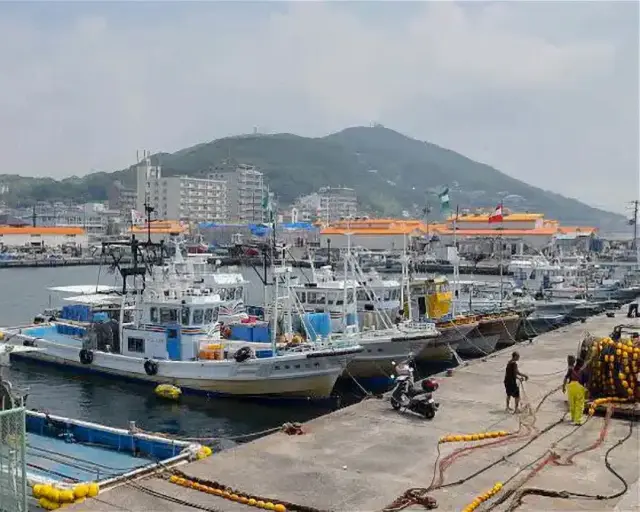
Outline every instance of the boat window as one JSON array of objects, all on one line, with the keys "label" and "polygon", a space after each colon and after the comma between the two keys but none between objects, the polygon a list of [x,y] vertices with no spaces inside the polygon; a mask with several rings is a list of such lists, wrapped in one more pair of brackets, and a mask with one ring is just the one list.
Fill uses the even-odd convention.
[{"label": "boat window", "polygon": [[213,322],[213,309],[209,308],[208,307],[205,311],[204,316],[204,322],[205,324],[209,324]]},{"label": "boat window", "polygon": [[151,307],[150,310],[150,321],[153,323],[157,323],[158,321],[158,311],[157,307]]},{"label": "boat window", "polygon": [[296,292],[299,300],[302,303],[306,303],[306,293],[304,292]]},{"label": "boat window", "polygon": [[160,308],[160,323],[176,323],[178,320],[178,316],[177,309],[173,308]]},{"label": "boat window", "polygon": [[243,288],[241,287],[237,287],[235,293],[235,298],[238,299],[238,300],[243,298]]},{"label": "boat window", "polygon": [[328,293],[327,296],[327,303],[330,305],[332,305],[336,303],[336,293]]},{"label": "boat window", "polygon": [[308,292],[307,295],[307,303],[310,304],[316,304],[317,302],[317,294],[314,292]]},{"label": "boat window", "polygon": [[145,351],[145,340],[142,338],[128,337],[127,347],[129,352],[144,353]]},{"label": "boat window", "polygon": [[357,289],[357,299],[360,301],[368,301],[369,299],[367,292],[363,289],[359,289],[358,291]]},{"label": "boat window", "polygon": [[348,290],[347,295],[347,303],[353,303],[354,296],[353,291],[354,290]]},{"label": "boat window", "polygon": [[212,322],[210,323],[214,323],[218,321],[219,315],[219,307],[214,307],[213,310],[213,315]]},{"label": "boat window", "polygon": [[385,290],[384,293],[384,301],[390,301],[391,299],[391,292],[389,290]]},{"label": "boat window", "polygon": [[203,314],[204,314],[202,309],[194,309],[193,312],[193,320],[192,324],[195,325],[201,325],[203,321]]},{"label": "boat window", "polygon": [[190,308],[188,307],[184,307],[182,308],[181,317],[181,321],[182,325],[189,325],[190,313]]},{"label": "boat window", "polygon": [[316,303],[319,304],[326,304],[326,295],[323,293],[317,293],[316,296]]}]

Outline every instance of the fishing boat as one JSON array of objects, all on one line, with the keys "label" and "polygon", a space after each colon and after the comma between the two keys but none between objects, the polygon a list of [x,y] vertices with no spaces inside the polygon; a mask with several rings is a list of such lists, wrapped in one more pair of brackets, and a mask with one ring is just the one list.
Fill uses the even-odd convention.
[{"label": "fishing boat", "polygon": [[[223,302],[219,296],[195,286],[191,280],[152,279],[147,290],[145,276],[152,274],[151,267],[157,263],[162,266],[162,243],[142,242],[133,237],[127,244],[132,250],[132,267],[118,266],[123,282],[118,320],[90,317],[85,305],[77,308],[81,321],[59,319],[28,327],[2,329],[3,334],[14,344],[44,348],[42,352],[15,353],[16,357],[52,363],[76,370],[89,371],[161,384],[171,384],[187,390],[215,395],[228,395],[242,397],[287,397],[311,399],[321,399],[329,397],[337,379],[352,359],[364,349],[356,343],[345,339],[328,340],[300,350],[276,344],[275,331],[270,348],[258,351],[250,340],[222,341],[220,336],[219,311]],[[105,251],[113,244],[121,245],[126,242],[105,242]],[[132,288],[128,288],[128,277],[133,279]]]},{"label": "fishing boat", "polygon": [[[380,279],[367,279],[359,266],[357,259],[347,251],[343,258],[344,274],[343,279],[322,280],[316,283],[308,283],[302,286],[291,286],[291,307],[297,311],[299,317],[308,319],[310,315],[316,315],[322,325],[322,318],[328,318],[326,327],[316,326],[315,330],[319,331],[325,336],[344,336],[363,346],[363,352],[355,357],[349,364],[345,372],[345,376],[361,379],[387,379],[393,374],[395,362],[406,358],[410,354],[420,354],[427,347],[441,346],[440,333],[433,322],[420,325],[398,321],[392,314],[397,311],[397,307],[377,294],[397,289],[396,280],[388,286]],[[370,307],[360,310],[365,298]],[[361,292],[362,299],[358,300],[357,292]]]},{"label": "fishing boat", "polygon": [[457,350],[458,346],[478,327],[479,323],[473,315],[456,315],[452,309],[452,293],[448,279],[444,276],[428,277],[419,277],[415,276],[408,281],[407,304],[407,314],[410,319],[418,323],[432,322],[441,334],[437,346],[427,346],[415,357],[419,360],[450,359],[453,350]]}]

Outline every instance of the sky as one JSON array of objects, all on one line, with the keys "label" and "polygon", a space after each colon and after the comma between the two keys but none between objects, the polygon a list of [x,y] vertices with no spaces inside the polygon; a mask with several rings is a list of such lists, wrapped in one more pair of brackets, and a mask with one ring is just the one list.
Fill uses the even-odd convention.
[{"label": "sky", "polygon": [[0,173],[60,177],[121,169],[135,161],[136,150],[172,151],[225,136],[251,132],[254,127],[265,133],[286,132],[318,137],[348,127],[376,122],[421,140],[432,142],[493,166],[518,179],[612,211],[625,212],[625,203],[640,197],[639,154],[639,10],[637,2],[364,2],[90,2],[0,2]]}]

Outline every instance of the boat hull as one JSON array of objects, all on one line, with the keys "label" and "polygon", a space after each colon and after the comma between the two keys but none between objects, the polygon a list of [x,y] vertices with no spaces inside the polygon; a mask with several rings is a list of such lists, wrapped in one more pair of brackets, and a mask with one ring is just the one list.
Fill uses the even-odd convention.
[{"label": "boat hull", "polygon": [[456,349],[458,354],[464,357],[478,357],[490,354],[495,351],[500,335],[498,334],[489,334],[484,336],[475,335],[464,338],[458,345]]},{"label": "boat hull", "polygon": [[388,338],[379,340],[371,340],[363,339],[358,341],[364,350],[350,361],[342,377],[352,377],[357,379],[390,378],[395,372],[394,364],[408,358],[409,354],[419,354],[429,345],[440,341],[440,337],[434,338],[392,340]]},{"label": "boat hull", "polygon": [[533,315],[523,320],[522,327],[525,337],[532,338],[545,333],[556,329],[564,325],[569,322],[565,315],[559,314],[557,315]]},{"label": "boat hull", "polygon": [[315,352],[294,354],[264,359],[250,359],[242,363],[231,361],[177,361],[155,360],[158,370],[156,375],[148,375],[144,368],[145,359],[97,351],[93,351],[94,359],[89,365],[80,362],[80,347],[71,347],[48,341],[13,334],[11,343],[34,343],[45,351],[11,354],[16,358],[52,364],[78,371],[89,372],[158,384],[172,384],[185,390],[214,395],[245,397],[279,397],[313,399],[324,399],[330,396],[336,381],[355,353],[338,349],[333,355]]},{"label": "boat hull", "polygon": [[449,360],[452,356],[451,349],[457,350],[461,343],[464,343],[465,339],[478,325],[478,323],[471,323],[467,324],[458,324],[446,327],[439,325],[437,327],[441,334],[437,339],[437,343],[427,344],[415,358],[419,361]]}]

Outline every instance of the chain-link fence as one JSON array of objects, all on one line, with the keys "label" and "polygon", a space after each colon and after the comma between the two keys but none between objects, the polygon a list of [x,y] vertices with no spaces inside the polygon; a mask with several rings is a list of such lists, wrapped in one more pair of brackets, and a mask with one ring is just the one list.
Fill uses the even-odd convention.
[{"label": "chain-link fence", "polygon": [[15,408],[7,410],[0,410],[0,512],[27,512],[27,499],[26,462],[25,458],[26,444],[25,421],[25,408]]}]

